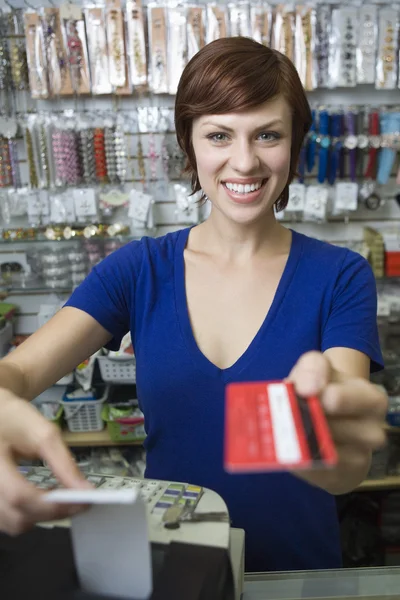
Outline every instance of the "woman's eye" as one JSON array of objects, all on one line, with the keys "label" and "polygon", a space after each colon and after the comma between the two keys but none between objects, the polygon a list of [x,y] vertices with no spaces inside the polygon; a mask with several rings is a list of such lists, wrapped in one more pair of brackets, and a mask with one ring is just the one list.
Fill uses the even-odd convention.
[{"label": "woman's eye", "polygon": [[207,136],[208,138],[209,139],[215,142],[223,142],[227,140],[227,138],[226,134],[222,133],[217,133],[213,134],[209,134],[211,135]]},{"label": "woman's eye", "polygon": [[259,134],[259,138],[263,141],[274,141],[278,139],[280,137],[278,133],[272,132],[264,132]]}]

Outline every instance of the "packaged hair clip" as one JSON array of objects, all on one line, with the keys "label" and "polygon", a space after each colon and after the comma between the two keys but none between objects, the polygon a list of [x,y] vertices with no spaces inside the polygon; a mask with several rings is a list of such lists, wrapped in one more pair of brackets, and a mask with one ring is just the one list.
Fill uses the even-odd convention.
[{"label": "packaged hair clip", "polygon": [[68,63],[73,91],[77,95],[89,94],[91,89],[89,66],[89,61],[86,38],[84,18],[81,7],[68,2],[60,6],[60,18],[63,37],[68,59]]},{"label": "packaged hair clip", "polygon": [[110,80],[108,51],[107,44],[104,12],[103,8],[97,7],[87,7],[84,11],[88,44],[90,71],[91,72],[92,94],[97,95],[108,94],[112,93],[113,89]]},{"label": "packaged hair clip", "polygon": [[205,44],[205,22],[206,12],[204,7],[196,5],[187,5],[187,44],[188,62]]},{"label": "packaged hair clip", "polygon": [[229,13],[229,24],[230,36],[233,37],[240,36],[249,37],[251,36],[250,17],[250,6],[248,2],[237,2],[235,3],[231,3],[228,5]]},{"label": "packaged hair clip", "polygon": [[62,32],[60,16],[60,9],[53,7],[42,8],[43,35],[45,52],[47,64],[47,70],[49,86],[52,96],[71,96],[74,92],[72,84],[70,71],[68,67],[67,53]]},{"label": "packaged hair clip", "polygon": [[324,88],[329,87],[330,77],[330,70],[329,66],[330,56],[330,45],[332,22],[332,10],[331,6],[325,5],[318,5],[316,9],[316,19],[315,52],[315,56],[317,64],[316,74],[317,84],[316,88]]},{"label": "packaged hair clip", "polygon": [[206,11],[207,18],[206,31],[206,44],[221,38],[227,37],[228,23],[228,15],[226,6],[214,4],[207,4]]},{"label": "packaged hair clip", "polygon": [[272,20],[272,9],[268,4],[259,3],[250,5],[250,14],[251,36],[253,39],[266,46],[270,46],[271,42]]},{"label": "packaged hair clip", "polygon": [[358,37],[359,11],[356,7],[347,6],[339,8],[339,37],[340,59],[339,78],[338,85],[344,87],[354,87],[357,83],[357,74],[356,51],[359,42]]},{"label": "packaged hair clip", "polygon": [[167,12],[168,22],[167,40],[168,56],[167,62],[168,68],[168,92],[172,95],[176,94],[177,89],[180,77],[187,62],[187,10],[185,5],[177,5],[179,6],[169,7]]},{"label": "packaged hair clip", "polygon": [[162,7],[155,3],[149,3],[148,8],[148,27],[149,49],[149,86],[152,92],[156,94],[169,94],[168,81],[167,39],[167,23],[166,8]]},{"label": "packaged hair clip", "polygon": [[114,92],[119,88],[124,88],[127,83],[125,42],[124,27],[124,20],[120,0],[107,0],[105,10],[106,31],[109,63],[109,73],[110,81]]},{"label": "packaged hair clip", "polygon": [[359,32],[358,30],[359,41],[356,51],[357,84],[375,84],[375,67],[378,42],[378,6],[370,4],[361,7],[359,11]]},{"label": "packaged hair clip", "polygon": [[316,79],[317,68],[315,48],[315,27],[316,17],[315,10],[308,6],[296,6],[295,23],[295,31],[294,62],[303,86],[307,91],[311,91],[317,87],[317,77]]},{"label": "packaged hair clip", "polygon": [[134,88],[146,88],[148,83],[147,76],[146,41],[145,40],[144,15],[141,0],[127,0],[126,7],[126,26],[127,36],[126,43],[128,59],[130,78],[131,83]]},{"label": "packaged hair clip", "polygon": [[42,24],[39,15],[35,12],[27,12],[24,16],[27,57],[29,85],[31,93],[32,99],[45,99],[49,97],[46,59],[44,49]]},{"label": "packaged hair clip", "polygon": [[375,87],[378,89],[395,89],[397,85],[397,61],[399,57],[398,50],[399,22],[399,16],[398,9],[390,6],[379,8],[378,33],[378,49],[376,67]]},{"label": "packaged hair clip", "polygon": [[290,4],[279,4],[275,7],[274,16],[274,20],[271,41],[271,46],[285,55],[291,60],[294,61],[294,41],[295,19],[295,12],[294,5]]}]

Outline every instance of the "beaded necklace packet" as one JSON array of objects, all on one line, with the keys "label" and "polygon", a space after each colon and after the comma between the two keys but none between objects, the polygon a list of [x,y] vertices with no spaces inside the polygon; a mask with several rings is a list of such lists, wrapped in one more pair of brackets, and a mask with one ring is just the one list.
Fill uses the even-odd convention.
[{"label": "beaded necklace packet", "polygon": [[204,7],[197,5],[188,4],[187,7],[187,60],[189,61],[205,44],[205,24],[206,12]]},{"label": "beaded necklace packet", "polygon": [[375,84],[375,60],[377,51],[378,33],[378,9],[377,5],[370,4],[361,6],[359,10],[359,43],[356,50],[357,83],[362,84]]},{"label": "beaded necklace packet", "polygon": [[249,37],[251,36],[250,19],[250,7],[248,2],[244,1],[243,2],[239,1],[240,2],[232,3],[228,3],[229,16],[229,20],[230,36],[233,37],[240,36]]},{"label": "beaded necklace packet", "polygon": [[272,9],[270,5],[261,2],[257,3],[252,3],[250,7],[250,22],[252,35],[253,39],[266,46],[270,46],[271,41],[272,21]]},{"label": "beaded necklace packet", "polygon": [[169,92],[168,87],[168,70],[167,37],[167,25],[166,8],[160,7],[157,3],[151,2],[147,6],[148,26],[149,48],[150,65],[149,63],[149,83],[151,91],[156,94],[166,94]]},{"label": "beaded necklace packet", "polygon": [[106,34],[108,47],[109,67],[109,78],[114,91],[118,88],[123,88],[127,85],[126,74],[126,58],[124,32],[124,20],[120,0],[106,0],[105,12],[106,30]]},{"label": "beaded necklace packet", "polygon": [[29,173],[29,184],[31,188],[40,188],[40,158],[36,132],[37,115],[32,114],[26,116],[22,126],[23,130]]},{"label": "beaded necklace packet", "polygon": [[228,33],[228,15],[226,6],[211,3],[206,5],[206,42],[207,44],[217,39],[227,37]]},{"label": "beaded necklace packet", "polygon": [[330,12],[329,38],[328,41],[328,72],[325,84],[326,87],[331,89],[336,87],[339,85],[341,60],[341,22],[340,9],[335,7]]},{"label": "beaded necklace packet", "polygon": [[302,83],[307,92],[313,90],[317,87],[317,66],[315,48],[315,36],[316,14],[315,9],[310,6],[296,6],[295,25],[295,44],[294,53],[295,65]]},{"label": "beaded necklace packet", "polygon": [[90,80],[89,61],[86,37],[84,17],[81,7],[68,2],[60,5],[60,16],[64,45],[67,50],[67,61],[70,74],[73,93],[77,95],[89,94],[91,89]]},{"label": "beaded necklace packet", "polygon": [[168,93],[172,95],[176,94],[177,89],[180,77],[187,62],[187,10],[185,5],[179,4],[169,5],[167,13],[167,50],[168,56],[167,60],[168,82]]},{"label": "beaded necklace packet", "polygon": [[91,75],[92,93],[93,95],[111,94],[113,90],[110,79],[109,66],[109,57],[106,36],[105,18],[103,8],[98,7],[88,7],[84,9],[85,22],[88,45],[90,71]]},{"label": "beaded necklace packet", "polygon": [[273,32],[271,38],[271,46],[275,49],[286,55],[290,60],[294,61],[294,41],[295,19],[295,6],[291,3],[286,4],[278,4],[275,8]]},{"label": "beaded necklace packet", "polygon": [[147,69],[146,46],[143,9],[141,0],[127,0],[126,5],[127,54],[128,58],[129,70],[131,83],[134,88],[144,88],[148,85],[147,76]]},{"label": "beaded necklace packet", "polygon": [[0,92],[4,91],[6,92],[10,89],[12,84],[11,75],[11,65],[7,32],[7,25],[6,16],[0,9]]},{"label": "beaded necklace packet", "polygon": [[317,88],[324,88],[329,87],[330,77],[330,69],[329,65],[330,55],[330,39],[332,23],[332,10],[331,6],[325,5],[316,5],[316,49],[315,53],[318,66],[317,73]]},{"label": "beaded necklace packet", "polygon": [[378,49],[376,65],[375,87],[378,89],[395,89],[397,86],[397,71],[398,49],[399,25],[399,14],[398,7],[393,6],[381,7],[378,14]]},{"label": "beaded necklace packet", "polygon": [[54,7],[42,8],[41,19],[42,17],[44,46],[47,64],[47,71],[49,86],[52,95],[56,97],[72,95],[74,91],[72,86],[71,75],[68,68],[67,53],[62,34],[60,15],[59,9]]},{"label": "beaded necklace packet", "polygon": [[359,41],[358,37],[359,31],[359,9],[355,6],[348,5],[339,9],[338,25],[339,33],[340,67],[338,85],[344,87],[355,87],[357,83],[357,74],[356,51]]},{"label": "beaded necklace packet", "polygon": [[32,99],[45,99],[49,97],[49,92],[47,78],[47,68],[43,40],[43,33],[42,24],[39,15],[35,12],[26,12],[24,16],[27,57],[29,83]]}]

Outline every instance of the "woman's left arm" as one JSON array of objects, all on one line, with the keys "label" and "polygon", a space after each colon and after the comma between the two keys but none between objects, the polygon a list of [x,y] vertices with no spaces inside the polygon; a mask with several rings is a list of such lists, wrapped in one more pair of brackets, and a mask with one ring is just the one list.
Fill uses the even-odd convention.
[{"label": "woman's left arm", "polygon": [[348,348],[336,347],[327,349],[324,353],[312,352],[304,354],[292,369],[288,379],[292,380],[299,395],[318,395],[327,416],[339,458],[337,466],[331,470],[295,471],[297,476],[333,494],[348,493],[354,489],[365,479],[370,467],[372,451],[383,446],[386,442],[385,423],[387,408],[387,397],[381,389],[369,381],[370,359],[364,353]]}]

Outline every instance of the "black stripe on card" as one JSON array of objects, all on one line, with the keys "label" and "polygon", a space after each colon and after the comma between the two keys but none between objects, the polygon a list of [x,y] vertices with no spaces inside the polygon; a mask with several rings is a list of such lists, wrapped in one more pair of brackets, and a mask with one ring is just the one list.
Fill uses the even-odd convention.
[{"label": "black stripe on card", "polygon": [[322,460],[322,457],[318,440],[315,431],[312,420],[308,403],[306,399],[296,395],[304,429],[306,436],[309,448],[310,455],[313,460]]}]

